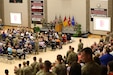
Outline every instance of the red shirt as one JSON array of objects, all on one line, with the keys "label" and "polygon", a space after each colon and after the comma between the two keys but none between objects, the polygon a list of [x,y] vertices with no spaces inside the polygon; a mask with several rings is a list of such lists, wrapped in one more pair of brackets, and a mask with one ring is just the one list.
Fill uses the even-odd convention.
[{"label": "red shirt", "polygon": [[113,72],[111,72],[107,75],[113,75]]}]

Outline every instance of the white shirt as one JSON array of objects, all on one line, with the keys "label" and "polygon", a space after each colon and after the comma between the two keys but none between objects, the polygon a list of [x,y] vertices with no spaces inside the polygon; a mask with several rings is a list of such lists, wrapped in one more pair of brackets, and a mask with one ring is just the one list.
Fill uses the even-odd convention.
[{"label": "white shirt", "polygon": [[35,38],[32,36],[30,36],[30,39],[33,40]]},{"label": "white shirt", "polygon": [[113,51],[112,51],[110,53],[113,57]]}]

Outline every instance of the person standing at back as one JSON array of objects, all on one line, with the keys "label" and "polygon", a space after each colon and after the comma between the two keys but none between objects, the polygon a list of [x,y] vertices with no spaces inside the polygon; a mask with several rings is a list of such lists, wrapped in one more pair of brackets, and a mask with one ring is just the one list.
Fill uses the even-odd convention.
[{"label": "person standing at back", "polygon": [[63,61],[62,55],[57,55],[57,63],[56,63],[54,68],[53,66],[53,72],[54,72],[58,75],[67,75],[67,71],[66,66]]},{"label": "person standing at back", "polygon": [[14,71],[15,75],[21,75],[21,69],[22,71],[21,66],[21,64],[18,65],[19,68],[15,69]]},{"label": "person standing at back", "polygon": [[23,75],[32,75],[32,68],[29,64],[29,61],[26,62],[27,65],[24,70]]},{"label": "person standing at back", "polygon": [[23,65],[23,66],[21,70],[21,75],[24,75],[24,73],[26,66],[26,62],[24,60]]},{"label": "person standing at back", "polygon": [[82,39],[79,39],[78,50],[79,53],[83,48],[83,46]]},{"label": "person standing at back", "polygon": [[67,59],[72,50],[72,48],[73,47],[69,46],[69,49],[66,54],[66,62],[67,64]]},{"label": "person standing at back", "polygon": [[78,61],[78,57],[76,53],[74,52],[74,48],[72,48],[72,50],[69,54],[68,58],[67,59],[68,64],[70,64],[71,65],[75,60],[77,62]]},{"label": "person standing at back", "polygon": [[82,68],[82,75],[101,75],[101,69],[100,65],[99,65],[95,62],[93,61],[92,56],[92,49],[88,47],[87,47],[81,50],[81,58],[82,62],[86,63],[85,64]]},{"label": "person standing at back", "polygon": [[57,75],[55,73],[51,72],[50,73],[51,66],[51,62],[48,60],[46,60],[43,65],[43,69],[40,73],[40,71],[35,75]]},{"label": "person standing at back", "polygon": [[36,75],[36,74],[39,70],[39,65],[38,67],[39,63],[37,62],[37,58],[35,57],[33,57],[34,62],[31,64],[32,68],[32,75]]},{"label": "person standing at back", "polygon": [[109,43],[110,41],[110,32],[107,32],[107,34],[105,38],[105,43]]},{"label": "person standing at back", "polygon": [[39,54],[39,41],[37,37],[35,40],[35,49],[34,47],[35,51],[35,54]]}]

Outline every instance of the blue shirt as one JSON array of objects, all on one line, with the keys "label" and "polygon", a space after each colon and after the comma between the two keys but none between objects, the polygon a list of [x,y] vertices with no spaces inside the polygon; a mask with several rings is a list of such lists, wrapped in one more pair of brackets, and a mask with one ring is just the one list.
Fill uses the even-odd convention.
[{"label": "blue shirt", "polygon": [[12,52],[12,48],[8,47],[7,51],[8,49],[8,54],[10,54],[11,56]]},{"label": "blue shirt", "polygon": [[110,54],[106,54],[101,57],[100,58],[101,64],[103,65],[107,65],[108,62],[113,60],[113,56]]}]

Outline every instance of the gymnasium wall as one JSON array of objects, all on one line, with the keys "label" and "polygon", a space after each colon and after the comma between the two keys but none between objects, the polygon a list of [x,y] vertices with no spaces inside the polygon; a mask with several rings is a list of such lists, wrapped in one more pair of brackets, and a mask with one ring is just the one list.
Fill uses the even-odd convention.
[{"label": "gymnasium wall", "polygon": [[[107,9],[108,12],[108,0],[90,0],[90,8],[97,8],[97,4],[100,4],[101,5],[100,9],[101,8]],[[106,33],[106,31],[98,31],[93,29],[94,27],[93,28],[94,24],[93,22],[95,21],[90,21],[90,32],[94,34],[98,34],[105,35]],[[107,15],[108,15],[108,14],[107,13]]]},{"label": "gymnasium wall", "polygon": [[3,20],[4,11],[3,8],[3,0],[0,0],[0,20],[1,18],[3,22]]},{"label": "gymnasium wall", "polygon": [[[10,12],[17,12],[18,14],[18,12],[22,13],[22,24],[20,25],[24,26],[28,26],[28,0],[23,0],[23,3],[9,3],[9,0],[4,0],[4,21],[5,25],[14,25],[15,27],[15,25],[10,23]],[[17,25],[16,24],[16,26],[17,26]]]},{"label": "gymnasium wall", "polygon": [[[47,18],[48,22],[53,21],[53,20],[55,17],[55,16],[59,17],[59,14],[62,18],[63,20],[65,15],[68,19],[69,15],[70,17],[74,16],[76,22],[81,24],[82,26],[82,32],[86,31],[86,17],[89,17],[87,16],[86,15],[86,0],[47,0]],[[4,21],[5,25],[13,25],[10,22],[10,12],[21,12],[22,14],[22,26],[28,26],[30,22],[29,23],[30,19],[27,18],[30,16],[30,10],[29,12],[27,11],[31,9],[30,8],[28,1],[31,1],[29,0],[23,0],[23,3],[9,3],[9,0],[3,0],[4,2]],[[101,8],[109,9],[108,8],[108,0],[90,0],[90,8],[97,8],[97,4],[99,3],[101,4]],[[93,23],[94,22],[90,21],[90,32],[92,32],[94,34],[104,34],[107,32],[99,31],[94,31],[93,28]],[[32,24],[31,26],[33,26]]]},{"label": "gymnasium wall", "polygon": [[66,16],[68,19],[69,15],[70,17],[74,16],[75,18],[75,20],[76,22],[81,24],[82,26],[82,31],[86,31],[86,0],[47,0],[47,12],[48,22],[52,21],[55,17],[55,14],[58,18],[60,14],[64,20],[64,16]]}]

